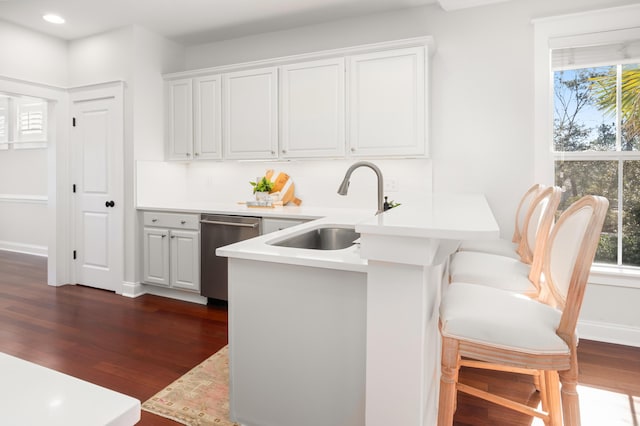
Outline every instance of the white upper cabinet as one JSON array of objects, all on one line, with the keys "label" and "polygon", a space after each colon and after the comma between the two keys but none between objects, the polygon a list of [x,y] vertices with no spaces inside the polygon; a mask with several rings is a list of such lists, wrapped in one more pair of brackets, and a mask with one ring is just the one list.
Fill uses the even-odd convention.
[{"label": "white upper cabinet", "polygon": [[194,89],[193,118],[194,139],[193,152],[195,159],[222,159],[222,111],[221,75],[203,76],[193,80]]},{"label": "white upper cabinet", "polygon": [[211,75],[202,77],[167,81],[165,85],[166,95],[166,130],[167,160],[177,160],[222,159],[221,93],[221,75]]},{"label": "white upper cabinet", "polygon": [[166,102],[165,127],[165,132],[167,151],[167,158],[173,160],[191,160],[193,156],[193,125],[192,102],[192,79],[182,79],[169,81],[165,83],[165,98]]},{"label": "white upper cabinet", "polygon": [[350,56],[348,60],[349,88],[348,102],[349,134],[348,140],[350,155],[358,157],[369,156],[421,156],[426,154],[425,125],[425,49],[423,46],[383,51]]},{"label": "white upper cabinet", "polygon": [[343,58],[328,59],[281,66],[281,135],[280,156],[286,158],[341,157],[345,154],[345,63]]},{"label": "white upper cabinet", "polygon": [[428,154],[428,106],[427,63],[434,46],[432,37],[414,38],[305,54],[250,63],[228,65],[201,70],[194,70],[166,75],[166,120],[167,160],[254,160],[326,158],[424,157]]},{"label": "white upper cabinet", "polygon": [[223,82],[223,143],[226,159],[259,159],[278,158],[278,90],[277,81],[278,71],[277,67],[270,67],[229,73],[224,75]]}]

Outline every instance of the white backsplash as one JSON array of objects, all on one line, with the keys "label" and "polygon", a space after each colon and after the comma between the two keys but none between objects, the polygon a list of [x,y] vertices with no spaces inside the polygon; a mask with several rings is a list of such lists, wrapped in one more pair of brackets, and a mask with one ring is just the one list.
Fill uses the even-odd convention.
[{"label": "white backsplash", "polygon": [[139,206],[143,205],[147,206],[173,202],[180,203],[188,200],[187,168],[183,164],[155,161],[136,161],[136,205]]},{"label": "white backsplash", "polygon": [[[337,195],[337,189],[349,166],[359,160],[302,160],[298,161],[226,161],[220,162],[208,161],[185,163],[138,161],[136,165],[138,205],[170,204],[173,199],[177,206],[182,201],[235,203],[253,199],[252,188],[249,182],[265,174],[266,170],[271,169],[287,173],[294,181],[296,197],[302,200],[304,205],[322,207],[375,208],[377,196],[377,181],[374,172],[367,168],[359,168],[352,174],[349,192],[346,196]],[[431,193],[432,187],[432,167],[430,159],[405,159],[393,160],[370,160],[381,169],[388,188],[384,193],[392,200],[402,203],[409,203]]]}]

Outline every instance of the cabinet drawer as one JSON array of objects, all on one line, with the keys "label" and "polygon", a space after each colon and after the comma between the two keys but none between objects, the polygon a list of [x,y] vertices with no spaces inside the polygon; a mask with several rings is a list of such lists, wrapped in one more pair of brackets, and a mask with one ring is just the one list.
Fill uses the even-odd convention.
[{"label": "cabinet drawer", "polygon": [[199,214],[193,214],[169,213],[151,212],[144,212],[144,226],[167,227],[181,229],[188,229],[199,230]]},{"label": "cabinet drawer", "polygon": [[274,232],[301,224],[308,220],[295,219],[263,218],[262,223],[262,235]]}]

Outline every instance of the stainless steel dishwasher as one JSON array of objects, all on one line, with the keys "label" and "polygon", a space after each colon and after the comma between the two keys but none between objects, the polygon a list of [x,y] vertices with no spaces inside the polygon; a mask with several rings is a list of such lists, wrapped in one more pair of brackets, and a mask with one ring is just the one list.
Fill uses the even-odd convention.
[{"label": "stainless steel dishwasher", "polygon": [[227,258],[218,256],[214,253],[217,248],[261,235],[261,218],[257,217],[235,216],[203,214],[200,221],[201,225],[201,295],[213,299],[228,301],[228,292],[227,283],[228,279]]}]

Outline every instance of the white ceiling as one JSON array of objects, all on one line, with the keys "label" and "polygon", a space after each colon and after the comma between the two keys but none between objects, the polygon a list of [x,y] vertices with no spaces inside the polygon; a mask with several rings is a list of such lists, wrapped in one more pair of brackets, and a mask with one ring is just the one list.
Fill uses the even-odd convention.
[{"label": "white ceiling", "polygon": [[[438,4],[446,11],[475,7],[510,0],[0,0],[0,18],[18,25],[66,40],[72,40],[130,25],[137,24],[184,45],[191,45],[286,29],[340,19],[432,4]],[[67,20],[62,26],[43,21],[42,16],[49,13],[58,14]]]},{"label": "white ceiling", "polygon": [[[127,25],[137,24],[182,44],[189,45],[314,24],[332,20],[435,3],[438,0],[0,0],[0,18],[43,33],[67,40],[77,39]],[[66,24],[56,25],[45,22],[41,17],[47,13],[55,13],[65,18]]]}]

